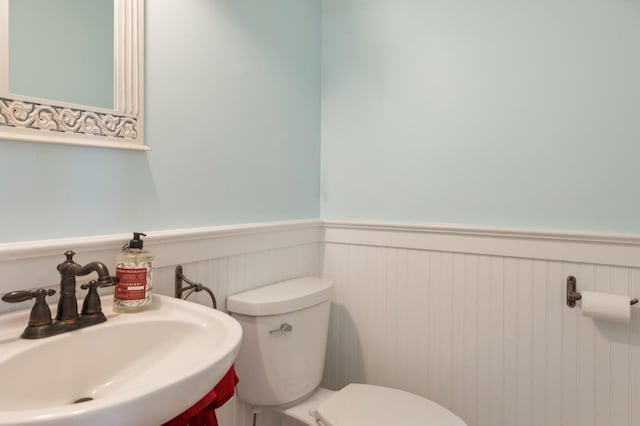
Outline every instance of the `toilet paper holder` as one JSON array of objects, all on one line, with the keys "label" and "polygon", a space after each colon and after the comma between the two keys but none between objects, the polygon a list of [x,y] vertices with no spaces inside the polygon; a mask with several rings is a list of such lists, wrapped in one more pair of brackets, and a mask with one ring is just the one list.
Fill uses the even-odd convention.
[{"label": "toilet paper holder", "polygon": [[[566,302],[568,307],[573,308],[576,306],[576,302],[582,298],[581,294],[576,290],[577,281],[574,276],[567,276],[566,293]],[[635,298],[630,301],[630,305],[635,305],[640,301],[636,298]]]}]

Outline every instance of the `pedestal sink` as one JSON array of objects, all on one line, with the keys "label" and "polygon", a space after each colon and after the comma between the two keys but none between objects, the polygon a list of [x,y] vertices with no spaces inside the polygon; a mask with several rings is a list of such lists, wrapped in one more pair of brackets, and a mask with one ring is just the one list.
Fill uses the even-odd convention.
[{"label": "pedestal sink", "polygon": [[119,314],[112,311],[110,298],[103,298],[102,302],[107,322],[61,335],[37,340],[24,340],[19,337],[28,321],[28,311],[0,316],[0,426],[16,425],[63,426],[116,426],[157,426],[187,409],[213,388],[231,366],[238,352],[242,333],[240,324],[225,313],[200,305],[164,296],[154,295],[152,309],[141,313]]}]

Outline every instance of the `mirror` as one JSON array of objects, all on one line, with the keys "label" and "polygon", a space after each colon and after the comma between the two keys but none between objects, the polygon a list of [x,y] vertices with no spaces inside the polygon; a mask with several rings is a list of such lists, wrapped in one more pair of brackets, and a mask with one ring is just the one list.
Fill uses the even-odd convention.
[{"label": "mirror", "polygon": [[9,0],[9,75],[9,93],[102,108],[114,109],[114,68],[114,0]]},{"label": "mirror", "polygon": [[46,142],[146,150],[142,136],[143,62],[143,0],[0,0],[0,138],[19,141]]}]

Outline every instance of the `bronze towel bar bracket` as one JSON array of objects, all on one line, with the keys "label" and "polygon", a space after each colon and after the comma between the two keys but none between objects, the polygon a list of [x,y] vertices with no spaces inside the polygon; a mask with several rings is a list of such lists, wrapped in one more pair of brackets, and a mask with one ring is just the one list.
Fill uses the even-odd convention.
[{"label": "bronze towel bar bracket", "polygon": [[[214,293],[207,287],[200,283],[195,282],[186,277],[183,273],[183,269],[182,265],[177,265],[175,271],[175,297],[181,299],[182,299],[184,294],[184,300],[187,300],[190,295],[194,292],[199,292],[203,290],[208,293],[211,299],[213,308],[217,310],[217,302]],[[187,283],[187,286],[183,286],[183,281]]]}]

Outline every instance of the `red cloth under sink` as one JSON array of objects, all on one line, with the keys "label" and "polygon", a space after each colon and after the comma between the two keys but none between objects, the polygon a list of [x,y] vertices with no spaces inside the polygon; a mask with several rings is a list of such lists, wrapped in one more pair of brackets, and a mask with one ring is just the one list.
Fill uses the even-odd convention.
[{"label": "red cloth under sink", "polygon": [[171,420],[161,426],[218,426],[215,410],[225,404],[235,394],[235,387],[239,380],[236,374],[233,365],[226,374],[214,388],[200,400],[191,407]]}]

